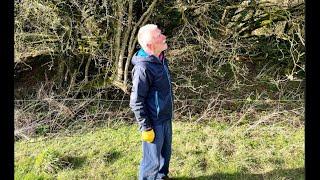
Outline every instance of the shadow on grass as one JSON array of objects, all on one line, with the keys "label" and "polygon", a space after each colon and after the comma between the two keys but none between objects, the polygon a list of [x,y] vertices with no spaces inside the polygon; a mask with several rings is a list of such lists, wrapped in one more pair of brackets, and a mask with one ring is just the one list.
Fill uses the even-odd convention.
[{"label": "shadow on grass", "polygon": [[73,169],[81,168],[85,162],[87,158],[88,157],[84,157],[70,156],[66,156],[65,158],[64,156],[64,161],[68,163],[71,167]]},{"label": "shadow on grass", "polygon": [[103,155],[103,159],[105,163],[109,164],[114,162],[121,157],[121,153],[116,151],[110,151]]},{"label": "shadow on grass", "polygon": [[207,176],[202,176],[190,178],[191,177],[173,177],[169,179],[174,180],[251,180],[272,179],[279,179],[281,178],[298,180],[302,179],[306,179],[305,178],[304,168],[298,168],[294,169],[280,169],[261,174],[256,174],[236,173],[231,174],[227,173],[217,173]]}]

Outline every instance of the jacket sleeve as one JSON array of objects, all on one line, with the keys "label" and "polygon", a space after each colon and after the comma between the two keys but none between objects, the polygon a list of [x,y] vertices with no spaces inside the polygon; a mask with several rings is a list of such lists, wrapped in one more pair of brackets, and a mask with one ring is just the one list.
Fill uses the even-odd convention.
[{"label": "jacket sleeve", "polygon": [[149,87],[151,83],[150,79],[150,75],[148,74],[146,69],[144,67],[140,67],[136,65],[133,69],[132,72],[132,88],[130,98],[130,107],[134,114],[137,121],[140,126],[140,130],[143,131],[148,129],[151,128],[151,124],[146,108],[146,99],[148,95],[149,89]]}]

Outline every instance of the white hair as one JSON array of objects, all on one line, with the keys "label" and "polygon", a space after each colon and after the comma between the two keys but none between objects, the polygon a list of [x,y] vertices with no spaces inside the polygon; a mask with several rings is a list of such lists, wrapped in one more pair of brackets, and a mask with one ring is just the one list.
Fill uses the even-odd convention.
[{"label": "white hair", "polygon": [[152,40],[151,33],[149,33],[153,30],[158,28],[157,25],[153,24],[147,24],[143,26],[139,29],[138,34],[138,42],[143,49],[146,49],[147,48],[147,44]]}]

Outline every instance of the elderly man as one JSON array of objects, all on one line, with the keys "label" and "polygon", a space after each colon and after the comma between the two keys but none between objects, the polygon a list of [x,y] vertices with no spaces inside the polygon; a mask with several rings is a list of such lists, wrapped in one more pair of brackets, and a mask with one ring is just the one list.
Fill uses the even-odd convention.
[{"label": "elderly man", "polygon": [[130,106],[140,127],[142,142],[142,146],[143,156],[140,165],[139,180],[160,179],[168,179],[170,156],[171,158],[172,132],[173,104],[173,96],[169,71],[167,61],[163,51],[167,49],[166,36],[162,34],[160,29],[155,24],[147,24],[139,29],[138,36],[138,41],[141,47],[141,49],[136,52],[132,59],[132,63],[134,66],[132,72],[132,82],[133,84],[130,99]]}]

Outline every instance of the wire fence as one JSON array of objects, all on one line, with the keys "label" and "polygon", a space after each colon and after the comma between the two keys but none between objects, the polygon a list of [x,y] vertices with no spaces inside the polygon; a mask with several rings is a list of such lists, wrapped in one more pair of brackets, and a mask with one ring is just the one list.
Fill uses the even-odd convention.
[{"label": "wire fence", "polygon": [[[304,100],[298,99],[300,100],[288,99],[216,99],[213,101],[221,102],[246,102],[250,101],[255,102],[304,102]],[[131,101],[128,99],[114,100],[104,99],[94,99],[96,98],[90,99],[92,98],[84,99],[79,99],[67,98],[63,98],[59,99],[55,98],[54,100],[59,101],[97,101],[116,102],[127,102]],[[16,99],[18,100],[14,100],[14,102],[32,102],[45,101],[48,99],[26,99],[24,100],[20,99]],[[174,99],[174,101],[212,101],[211,99]]]},{"label": "wire fence", "polygon": [[[55,134],[58,132],[69,132],[70,130],[79,129],[89,126],[93,126],[100,123],[107,123],[110,125],[115,125],[122,122],[129,123],[135,123],[134,115],[129,106],[129,99],[118,99],[114,100],[99,98],[86,98],[82,99],[66,98],[45,98],[41,99],[18,99],[14,100],[15,104],[15,136],[21,138],[27,139],[31,136],[45,134]],[[174,119],[180,121],[189,121],[197,123],[210,121],[212,120],[230,123],[234,126],[246,121],[250,123],[269,123],[284,122],[301,126],[304,122],[304,100],[284,99],[221,99],[217,97],[209,99],[180,99],[176,98],[174,101]]]}]

